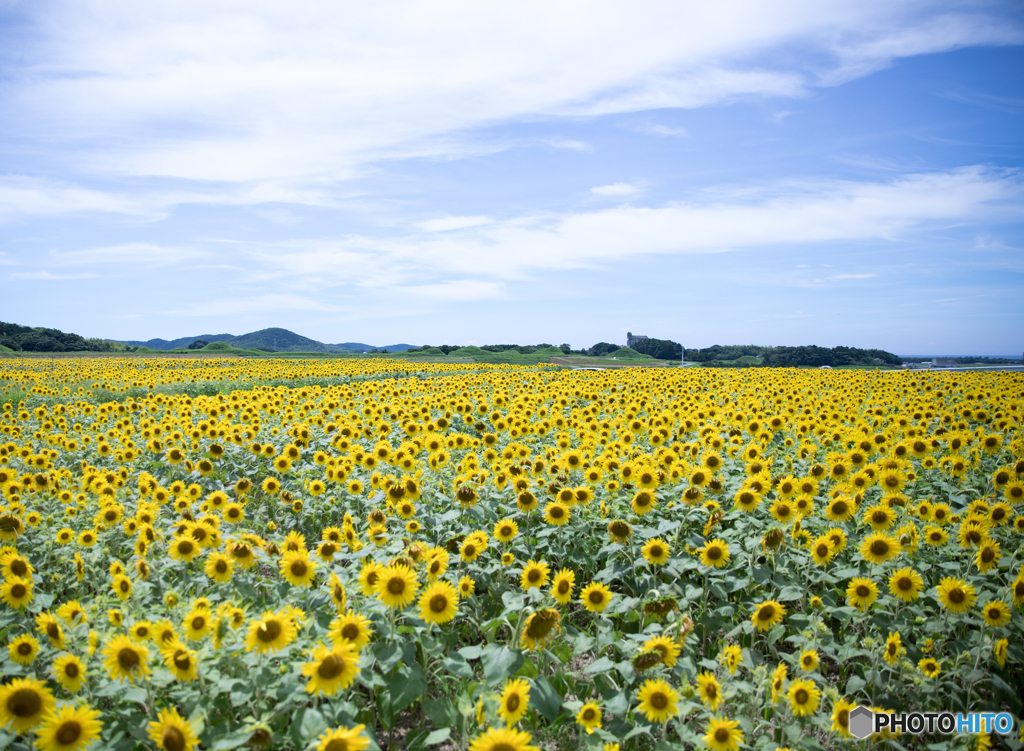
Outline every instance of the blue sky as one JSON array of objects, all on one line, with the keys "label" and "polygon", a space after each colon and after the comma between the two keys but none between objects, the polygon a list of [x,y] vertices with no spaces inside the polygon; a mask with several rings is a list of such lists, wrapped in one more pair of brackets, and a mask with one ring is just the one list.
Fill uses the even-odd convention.
[{"label": "blue sky", "polygon": [[280,326],[326,342],[461,344],[624,341],[626,330],[679,341],[690,348],[729,343],[879,347],[902,354],[1014,354],[1024,349],[1024,14],[1017,3],[809,2],[704,4],[669,2],[374,3],[358,8],[331,3],[95,1],[33,3],[7,0],[0,10],[0,320],[116,339],[167,338]]}]

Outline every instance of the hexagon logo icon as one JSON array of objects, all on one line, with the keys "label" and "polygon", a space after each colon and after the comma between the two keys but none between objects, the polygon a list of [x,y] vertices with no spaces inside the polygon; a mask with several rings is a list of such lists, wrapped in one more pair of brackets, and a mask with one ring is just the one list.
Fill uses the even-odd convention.
[{"label": "hexagon logo icon", "polygon": [[852,736],[858,739],[864,739],[871,735],[873,730],[873,712],[865,706],[859,706],[849,712],[848,718],[849,730]]}]

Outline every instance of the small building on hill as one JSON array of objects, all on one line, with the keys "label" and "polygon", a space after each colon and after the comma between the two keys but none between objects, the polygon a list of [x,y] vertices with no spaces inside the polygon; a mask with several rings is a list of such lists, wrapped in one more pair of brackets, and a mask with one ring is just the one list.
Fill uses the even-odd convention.
[{"label": "small building on hill", "polygon": [[634,335],[630,332],[627,332],[627,336],[626,347],[633,348],[634,344],[636,344],[644,340],[647,340],[649,337],[645,335]]}]

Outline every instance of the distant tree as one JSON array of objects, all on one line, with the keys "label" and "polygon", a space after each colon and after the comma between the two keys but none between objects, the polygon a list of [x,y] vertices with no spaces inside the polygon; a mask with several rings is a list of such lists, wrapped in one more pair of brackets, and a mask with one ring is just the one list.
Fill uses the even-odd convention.
[{"label": "distant tree", "polygon": [[209,342],[199,339],[197,339],[187,346],[189,350],[198,350],[208,346]]},{"label": "distant tree", "polygon": [[386,348],[380,350],[380,353],[384,354],[388,354],[389,352],[390,351]]},{"label": "distant tree", "polygon": [[682,348],[679,343],[669,340],[662,340],[654,338],[648,338],[637,342],[633,345],[633,349],[642,354],[646,354],[657,359],[672,360],[676,360],[680,359],[682,352]]},{"label": "distant tree", "polygon": [[558,348],[565,354],[570,354],[572,351],[571,345],[567,343],[562,343],[564,344],[560,344]]},{"label": "distant tree", "polygon": [[604,356],[616,351],[621,348],[621,345],[614,344],[606,342],[599,342],[588,349],[585,353],[589,356],[596,357]]}]

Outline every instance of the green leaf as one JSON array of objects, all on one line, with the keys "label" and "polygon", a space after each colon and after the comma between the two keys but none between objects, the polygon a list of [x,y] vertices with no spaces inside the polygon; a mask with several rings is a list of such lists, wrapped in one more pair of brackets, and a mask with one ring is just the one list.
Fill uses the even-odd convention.
[{"label": "green leaf", "polygon": [[402,659],[402,649],[396,644],[392,642],[380,642],[374,649],[374,655],[383,673],[389,673],[394,666]]},{"label": "green leaf", "polygon": [[562,699],[543,675],[529,680],[531,685],[530,704],[535,707],[542,716],[550,722],[554,722],[560,712]]},{"label": "green leaf", "polygon": [[306,708],[300,723],[300,737],[307,743],[321,735],[328,727],[326,722],[321,713],[313,708]]},{"label": "green leaf", "polygon": [[459,652],[455,652],[441,661],[442,667],[447,671],[460,677],[468,679],[473,677],[473,668]]},{"label": "green leaf", "polygon": [[591,674],[602,673],[612,669],[614,667],[614,663],[607,656],[603,656],[586,667],[582,672],[586,674]]},{"label": "green leaf", "polygon": [[415,664],[408,668],[404,668],[397,671],[389,683],[389,689],[392,699],[392,710],[396,715],[419,698],[425,692],[426,686],[423,670],[419,664]]},{"label": "green leaf", "polygon": [[865,686],[866,682],[861,676],[853,675],[848,680],[845,693],[848,697],[853,695]]},{"label": "green leaf", "polygon": [[483,651],[480,646],[468,646],[458,650],[458,654],[462,656],[466,660],[472,660],[479,659]]},{"label": "green leaf", "polygon": [[424,712],[434,725],[438,727],[446,727],[452,725],[455,721],[457,714],[451,703],[447,698],[442,697],[440,698],[428,698],[423,701],[423,708]]},{"label": "green leaf", "polygon": [[219,738],[213,742],[213,745],[209,747],[209,751],[228,751],[239,747],[247,743],[252,734],[248,731],[235,731]]},{"label": "green leaf", "polygon": [[769,644],[773,644],[779,640],[785,633],[785,626],[782,624],[777,624],[771,628],[768,635],[768,640]]},{"label": "green leaf", "polygon": [[444,727],[433,731],[426,736],[425,743],[428,746],[442,743],[448,740],[451,734],[451,727]]},{"label": "green leaf", "polygon": [[482,656],[485,680],[491,686],[497,685],[507,677],[511,677],[521,666],[524,658],[520,650],[512,650],[492,644],[486,647]]},{"label": "green leaf", "polygon": [[786,586],[781,591],[778,597],[779,602],[794,601],[800,600],[804,594],[804,590],[795,586]]}]

